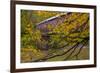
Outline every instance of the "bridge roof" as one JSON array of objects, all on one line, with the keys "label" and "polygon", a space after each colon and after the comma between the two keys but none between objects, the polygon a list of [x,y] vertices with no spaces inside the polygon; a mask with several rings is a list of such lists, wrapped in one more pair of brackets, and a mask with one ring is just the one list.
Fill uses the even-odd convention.
[{"label": "bridge roof", "polygon": [[63,15],[68,14],[66,13],[62,13],[62,14],[54,16],[45,20],[41,21],[40,23],[36,24],[38,26],[49,21],[56,19]]}]

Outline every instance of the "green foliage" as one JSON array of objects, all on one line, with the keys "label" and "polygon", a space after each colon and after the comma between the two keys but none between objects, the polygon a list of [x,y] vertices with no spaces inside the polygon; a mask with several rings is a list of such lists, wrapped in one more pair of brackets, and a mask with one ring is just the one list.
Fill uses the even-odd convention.
[{"label": "green foliage", "polygon": [[[25,10],[21,10],[21,48],[25,48],[24,50],[26,49],[28,49],[26,50],[31,49],[32,53],[34,53],[33,57],[34,56],[37,54],[38,55],[34,58],[38,57],[37,58],[45,57],[44,53],[43,53],[42,49],[46,49],[50,52],[54,52],[58,51],[55,49],[59,49],[63,48],[64,44],[65,46],[67,42],[69,44],[66,46],[71,46],[75,44],[76,44],[76,42],[80,43],[84,40],[88,40],[84,38],[89,38],[89,14],[87,13],[78,13],[74,12],[69,15],[68,14],[68,18],[66,18],[64,22],[58,25],[54,26],[51,25],[53,24],[48,24],[47,27],[47,29],[50,31],[46,33],[36,28],[37,24],[46,19],[56,15],[60,15],[61,13],[62,12],[57,12],[41,11],[37,11]],[[44,35],[49,37],[43,37],[43,34],[46,34]],[[22,51],[23,53],[23,49]]]}]

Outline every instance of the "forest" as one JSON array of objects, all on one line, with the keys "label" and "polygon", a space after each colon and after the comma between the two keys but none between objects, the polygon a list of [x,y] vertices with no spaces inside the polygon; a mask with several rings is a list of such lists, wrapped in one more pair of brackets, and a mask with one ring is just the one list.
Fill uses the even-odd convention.
[{"label": "forest", "polygon": [[84,60],[89,59],[89,28],[90,22],[89,17],[89,13],[71,12],[53,11],[49,11],[31,10],[21,10],[21,52],[21,61],[22,63],[33,62],[44,62],[59,61],[80,60]]}]

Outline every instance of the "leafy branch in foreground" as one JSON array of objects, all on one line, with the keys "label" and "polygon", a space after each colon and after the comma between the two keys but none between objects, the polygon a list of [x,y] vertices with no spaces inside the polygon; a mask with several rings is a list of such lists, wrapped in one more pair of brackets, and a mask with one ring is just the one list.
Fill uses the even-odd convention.
[{"label": "leafy branch in foreground", "polygon": [[[80,47],[78,53],[77,53],[72,57],[76,56],[76,59],[78,59],[78,56],[82,50],[82,49],[87,43],[88,42],[83,42],[82,46]],[[78,47],[78,46],[75,48],[74,49],[64,60],[66,60],[71,57],[71,56],[75,51]],[[80,44],[79,43],[79,45],[80,45]]]},{"label": "leafy branch in foreground", "polygon": [[[48,57],[48,56],[42,59],[34,60],[34,62],[38,62],[47,61],[47,60],[55,57],[62,56],[66,54],[72,50],[73,50],[68,57],[64,59],[64,60],[68,59],[75,50],[76,48],[77,50],[78,45],[81,43],[85,43],[80,47],[80,49],[87,43],[83,41],[87,41],[84,39],[79,43],[78,41],[76,44],[75,44],[70,48],[68,50],[61,54],[58,54],[51,56]],[[78,55],[80,52],[77,54]],[[64,47],[66,47],[65,45]],[[60,49],[60,48],[59,47],[59,49]]]},{"label": "leafy branch in foreground", "polygon": [[34,60],[34,62],[46,61],[46,60],[59,56],[65,55],[67,53],[79,44],[78,42],[77,44],[76,44],[68,50],[65,52],[61,54],[59,54],[49,57],[37,60]]}]

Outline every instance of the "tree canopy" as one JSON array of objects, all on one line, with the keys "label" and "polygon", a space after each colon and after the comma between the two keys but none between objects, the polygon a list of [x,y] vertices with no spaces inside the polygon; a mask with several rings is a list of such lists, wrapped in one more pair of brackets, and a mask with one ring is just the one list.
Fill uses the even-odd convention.
[{"label": "tree canopy", "polygon": [[[63,12],[44,11],[40,11],[22,10],[21,13],[21,43],[22,53],[23,53],[25,49],[22,48],[32,49],[32,54],[34,54],[35,55],[31,56],[33,58],[29,61],[48,61],[53,59],[51,58],[54,58],[65,55],[68,53],[70,53],[63,59],[61,57],[61,60],[68,60],[70,58],[68,57],[74,56],[74,57],[79,55],[82,49],[83,48],[87,46],[88,49],[89,47],[89,13],[70,12],[70,14],[66,13]],[[38,28],[37,28],[40,24],[38,25],[41,21],[46,20],[52,17],[59,15],[59,17],[57,18],[61,19],[62,15],[62,13],[63,13],[63,17],[64,16],[68,17],[63,19],[65,20],[63,21],[62,22],[58,20],[57,22],[61,24],[55,24],[57,25],[53,26],[55,23],[53,24],[45,22],[45,23],[47,23],[42,25],[46,27],[42,29],[46,29],[49,30],[44,32],[44,31]],[[26,54],[22,54],[22,57],[25,57],[25,55]],[[36,55],[38,55],[37,57],[33,57]],[[57,19],[54,19],[55,22]],[[77,49],[78,47],[78,51]],[[51,21],[52,23],[52,20]]]}]

